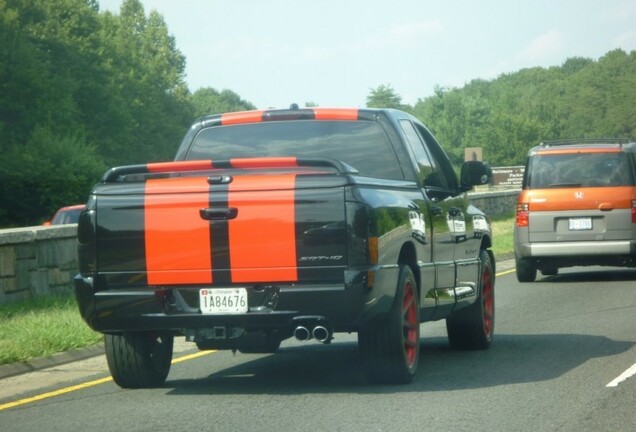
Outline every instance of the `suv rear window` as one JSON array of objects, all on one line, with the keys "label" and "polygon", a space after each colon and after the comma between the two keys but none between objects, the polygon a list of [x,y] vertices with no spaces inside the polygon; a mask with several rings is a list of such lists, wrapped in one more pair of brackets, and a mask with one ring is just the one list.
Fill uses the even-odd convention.
[{"label": "suv rear window", "polygon": [[371,121],[335,121],[295,120],[245,124],[213,127],[201,130],[196,137],[186,158],[188,160],[206,159],[227,160],[235,158],[280,157],[328,158],[340,160],[355,168],[363,175],[393,179],[404,179],[395,151],[387,135],[379,124]]},{"label": "suv rear window", "polygon": [[593,152],[589,153],[552,153],[536,154],[530,157],[526,171],[528,175],[525,186],[530,189],[549,188],[580,187],[634,186],[634,180],[628,154],[623,152]]}]

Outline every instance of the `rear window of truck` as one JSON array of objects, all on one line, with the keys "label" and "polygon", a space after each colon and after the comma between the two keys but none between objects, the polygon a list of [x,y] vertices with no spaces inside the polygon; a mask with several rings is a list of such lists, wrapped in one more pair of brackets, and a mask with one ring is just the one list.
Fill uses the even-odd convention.
[{"label": "rear window of truck", "polygon": [[209,159],[216,160],[227,160],[235,158],[278,157],[327,158],[340,160],[357,169],[361,175],[391,179],[403,179],[404,177],[391,142],[382,127],[377,123],[369,121],[336,121],[294,120],[210,127],[201,130],[195,138],[186,157],[187,160]]}]

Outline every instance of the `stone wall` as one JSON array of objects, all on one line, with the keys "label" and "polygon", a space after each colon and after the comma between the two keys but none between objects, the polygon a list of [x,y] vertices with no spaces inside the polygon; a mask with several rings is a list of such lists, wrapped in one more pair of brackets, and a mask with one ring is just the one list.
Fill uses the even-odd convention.
[{"label": "stone wall", "polygon": [[72,292],[72,279],[77,272],[77,254],[76,225],[62,225],[46,227],[42,226],[0,230],[0,304],[14,303],[23,300],[46,295]]},{"label": "stone wall", "polygon": [[[11,303],[40,296],[62,293],[71,293],[73,289],[72,280],[77,271],[76,238],[76,225],[40,226],[0,230],[0,304]],[[518,190],[509,191],[476,192],[469,195],[470,202],[492,216],[510,214],[515,209]]]},{"label": "stone wall", "polygon": [[471,203],[492,217],[504,215],[512,215],[516,210],[517,200],[520,190],[516,189],[514,190],[507,190],[480,192],[475,192],[469,193],[469,199]]}]

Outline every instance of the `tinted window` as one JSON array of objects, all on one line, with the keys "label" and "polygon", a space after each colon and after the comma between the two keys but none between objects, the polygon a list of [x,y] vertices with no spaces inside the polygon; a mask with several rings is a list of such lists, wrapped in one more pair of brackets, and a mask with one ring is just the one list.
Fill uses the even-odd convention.
[{"label": "tinted window", "polygon": [[425,183],[426,186],[437,187],[449,190],[455,190],[458,186],[457,178],[454,170],[447,156],[439,144],[428,131],[423,126],[416,124],[417,131],[423,140],[433,163],[434,171],[434,176]]},{"label": "tinted window", "polygon": [[529,162],[527,183],[529,188],[575,187],[625,186],[634,184],[627,154],[621,153],[587,153],[565,154],[548,154],[532,156]]},{"label": "tinted window", "polygon": [[296,120],[221,126],[203,129],[196,137],[186,159],[191,160],[201,159],[226,160],[236,158],[279,157],[327,158],[340,160],[354,167],[363,175],[394,179],[403,179],[396,155],[386,134],[378,123],[367,121],[300,121]]},{"label": "tinted window", "polygon": [[422,181],[422,184],[426,186],[430,184],[433,178],[434,170],[433,164],[428,154],[425,149],[420,137],[410,121],[406,120],[401,120],[400,123],[402,129],[406,135],[411,149],[412,149],[419,171],[418,175]]}]

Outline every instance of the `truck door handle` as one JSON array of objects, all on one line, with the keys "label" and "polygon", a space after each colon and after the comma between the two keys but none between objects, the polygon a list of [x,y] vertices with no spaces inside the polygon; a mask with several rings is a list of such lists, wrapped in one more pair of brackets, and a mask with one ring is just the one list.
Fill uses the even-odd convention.
[{"label": "truck door handle", "polygon": [[200,210],[200,218],[207,220],[230,220],[236,218],[238,214],[238,208],[204,208]]},{"label": "truck door handle", "polygon": [[217,184],[227,184],[231,183],[233,179],[231,176],[227,175],[215,175],[213,176],[209,176],[207,179],[208,184],[212,185]]}]

